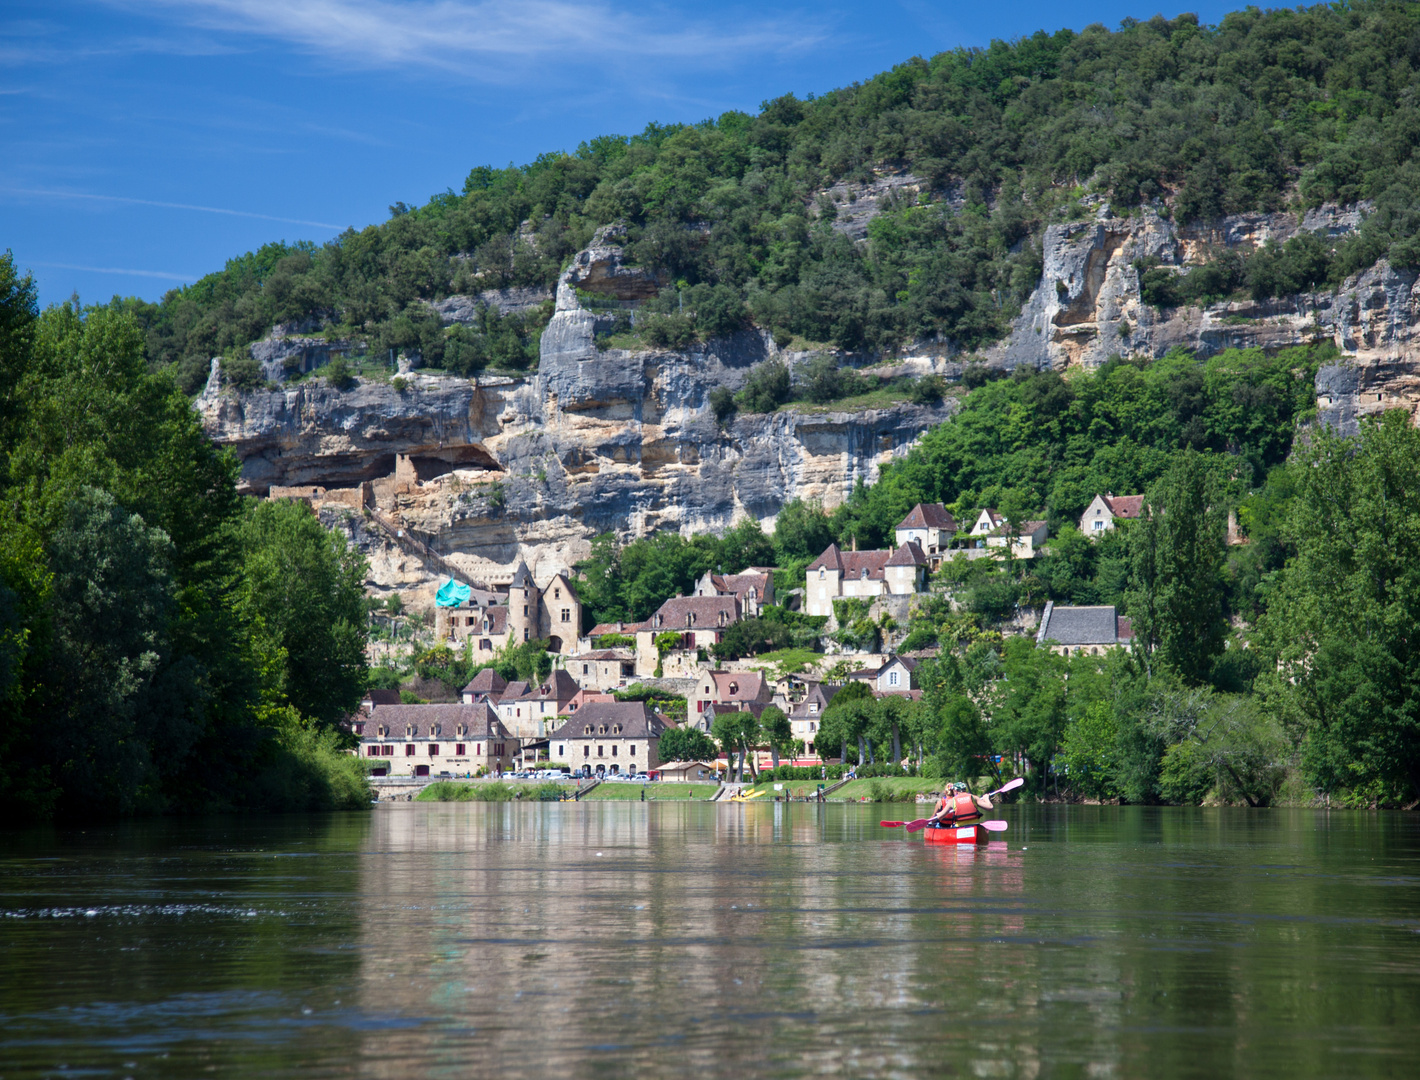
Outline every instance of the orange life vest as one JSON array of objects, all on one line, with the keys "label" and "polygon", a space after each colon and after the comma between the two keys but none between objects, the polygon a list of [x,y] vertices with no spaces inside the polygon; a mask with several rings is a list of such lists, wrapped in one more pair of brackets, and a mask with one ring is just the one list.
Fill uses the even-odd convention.
[{"label": "orange life vest", "polygon": [[962,793],[954,796],[949,799],[939,799],[934,815],[946,807],[948,812],[939,820],[945,823],[968,820],[981,816],[981,811],[970,794]]}]

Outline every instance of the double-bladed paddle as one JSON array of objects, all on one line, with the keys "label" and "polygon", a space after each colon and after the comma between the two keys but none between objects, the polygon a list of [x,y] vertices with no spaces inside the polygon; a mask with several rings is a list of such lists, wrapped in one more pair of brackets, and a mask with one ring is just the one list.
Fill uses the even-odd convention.
[{"label": "double-bladed paddle", "polygon": [[[906,826],[907,832],[916,832],[926,827],[930,819],[917,819],[911,822],[893,821],[881,821],[880,826],[892,828]],[[978,824],[988,831],[995,832],[1005,831],[1008,827],[1008,822],[992,819],[973,822],[965,822],[961,825]]]}]

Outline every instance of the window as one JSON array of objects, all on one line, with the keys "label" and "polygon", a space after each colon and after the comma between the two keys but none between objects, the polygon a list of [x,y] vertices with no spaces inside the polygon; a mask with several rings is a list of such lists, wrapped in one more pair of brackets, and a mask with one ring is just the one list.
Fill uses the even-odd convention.
[{"label": "window", "polygon": [[393,745],[386,745],[382,747],[382,756],[393,756],[394,749]]},{"label": "window", "polygon": [[584,745],[584,758],[589,757],[590,752],[590,748],[588,745]]},{"label": "window", "polygon": [[485,638],[481,640],[479,645],[480,651],[491,651],[491,641]]},{"label": "window", "polygon": [[814,722],[810,722],[808,726],[811,734],[816,731],[816,725]]},{"label": "window", "polygon": [[560,600],[560,588],[554,588],[554,598]]},{"label": "window", "polygon": [[524,640],[525,642],[530,640],[530,631],[528,628],[524,628]]},{"label": "window", "polygon": [[818,702],[812,702],[809,706],[809,710],[810,714],[816,714],[818,709]]},{"label": "window", "polygon": [[438,756],[439,752],[439,745],[431,743],[428,748],[429,756],[432,757]]},{"label": "window", "polygon": [[895,670],[889,672],[888,681],[890,686],[897,686],[899,683],[899,673]]},{"label": "window", "polygon": [[571,619],[571,613],[570,609],[561,609],[561,622],[566,623],[570,623]]},{"label": "window", "polygon": [[387,734],[385,726],[381,725],[378,728],[377,732],[380,737],[383,737]]},{"label": "window", "polygon": [[529,606],[524,604],[523,612],[524,616],[529,616]]},{"label": "window", "polygon": [[629,745],[629,757],[636,757],[636,748],[634,744]]},{"label": "window", "polygon": [[380,747],[372,745],[367,748],[367,756],[372,757],[376,757],[380,755]]},{"label": "window", "polygon": [[611,756],[614,758],[618,756],[618,747],[614,743],[611,747]]},{"label": "window", "polygon": [[565,756],[565,748],[564,744],[558,744],[558,754],[559,758]]},{"label": "window", "polygon": [[1103,530],[1105,523],[1101,520],[1096,520],[1092,523],[1094,531],[1099,531]]},{"label": "window", "polygon": [[482,753],[481,746],[481,742],[480,744],[476,744],[475,749],[475,755],[480,757]]},{"label": "window", "polygon": [[458,743],[456,746],[456,752],[455,756],[461,757],[466,756],[466,744]]},{"label": "window", "polygon": [[825,577],[825,572],[826,574],[825,568],[821,567],[819,571],[819,577],[822,581]]},{"label": "window", "polygon": [[405,749],[405,756],[414,756],[416,749],[413,744],[406,744]]},{"label": "window", "polygon": [[582,666],[582,674],[586,675],[589,674],[589,664],[584,663]]},{"label": "window", "polygon": [[605,748],[599,743],[597,747],[598,751],[598,757],[603,757]]}]

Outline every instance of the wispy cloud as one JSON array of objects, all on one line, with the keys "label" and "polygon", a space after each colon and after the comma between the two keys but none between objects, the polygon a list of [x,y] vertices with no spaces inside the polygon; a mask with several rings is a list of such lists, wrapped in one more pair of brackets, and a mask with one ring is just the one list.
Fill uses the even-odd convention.
[{"label": "wispy cloud", "polygon": [[[557,0],[417,0],[405,4],[381,0],[148,0],[141,9],[150,15],[161,6],[187,24],[205,29],[261,35],[349,62],[385,67],[434,66],[478,78],[496,78],[501,69],[554,58],[582,62],[631,57],[703,65],[741,64],[757,56],[803,50],[823,41],[823,27],[801,13],[748,19],[725,13],[713,21],[689,19],[679,13],[642,7],[635,12],[618,10],[606,2]],[[109,0],[129,8],[131,0]]]},{"label": "wispy cloud", "polygon": [[232,209],[119,196],[72,192],[60,190],[21,188],[4,188],[0,190],[8,194],[47,198],[81,200],[145,206],[215,214],[322,228],[338,231],[346,227],[335,224]]},{"label": "wispy cloud", "polygon": [[28,266],[40,267],[50,269],[60,269],[122,276],[152,278],[184,282],[197,280],[201,275],[172,273],[170,272],[123,268],[99,267],[65,263],[43,262],[29,262]]}]

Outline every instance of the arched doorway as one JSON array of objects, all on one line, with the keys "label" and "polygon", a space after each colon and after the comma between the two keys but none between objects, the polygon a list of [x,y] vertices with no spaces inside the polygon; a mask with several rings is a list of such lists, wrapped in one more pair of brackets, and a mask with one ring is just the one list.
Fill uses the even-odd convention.
[{"label": "arched doorway", "polygon": [[558,636],[554,635],[549,638],[549,647],[548,651],[558,653],[562,652],[562,641]]}]

